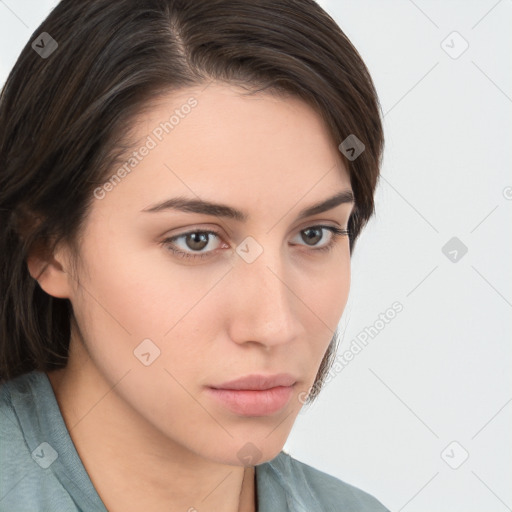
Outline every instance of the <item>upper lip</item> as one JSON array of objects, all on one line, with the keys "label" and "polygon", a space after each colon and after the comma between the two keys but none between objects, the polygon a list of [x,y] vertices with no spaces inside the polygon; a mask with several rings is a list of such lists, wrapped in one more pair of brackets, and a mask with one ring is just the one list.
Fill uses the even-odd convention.
[{"label": "upper lip", "polygon": [[279,386],[293,386],[298,381],[291,374],[281,373],[282,374],[268,375],[253,374],[228,381],[218,385],[212,386],[215,389],[250,390],[264,390],[273,388]]}]

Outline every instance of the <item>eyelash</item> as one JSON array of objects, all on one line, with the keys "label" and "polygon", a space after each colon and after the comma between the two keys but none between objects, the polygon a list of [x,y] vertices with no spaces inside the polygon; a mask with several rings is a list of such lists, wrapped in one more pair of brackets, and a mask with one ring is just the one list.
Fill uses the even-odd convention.
[{"label": "eyelash", "polygon": [[[178,257],[185,259],[202,259],[211,257],[212,251],[194,254],[195,253],[189,253],[173,248],[173,244],[176,240],[192,234],[210,234],[221,238],[219,234],[215,231],[205,230],[196,230],[183,233],[179,235],[163,240],[162,245],[166,246],[169,250]],[[314,225],[303,229],[301,232],[311,229],[324,229],[332,232],[332,237],[328,244],[320,248],[311,249],[312,252],[327,252],[334,248],[340,236],[349,236],[349,231],[332,226],[322,225]]]}]

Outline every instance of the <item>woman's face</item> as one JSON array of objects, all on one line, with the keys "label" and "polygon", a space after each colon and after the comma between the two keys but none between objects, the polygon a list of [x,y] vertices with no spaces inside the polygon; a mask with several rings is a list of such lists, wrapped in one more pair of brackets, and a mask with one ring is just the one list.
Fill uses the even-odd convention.
[{"label": "woman's face", "polygon": [[[235,87],[213,84],[205,88],[190,88],[169,95],[136,123],[137,152],[130,164],[105,186],[97,189],[82,243],[79,283],[69,277],[69,295],[90,361],[81,369],[113,387],[123,410],[135,412],[140,424],[171,442],[204,458],[234,465],[271,459],[282,449],[339,322],[348,297],[350,281],[349,237],[341,234],[336,240],[329,226],[345,230],[354,204],[348,201],[301,218],[301,211],[351,189],[350,179],[337,148],[320,117],[300,99],[273,96],[267,93],[243,97]],[[214,393],[208,388],[251,374],[271,375],[288,372],[296,382],[280,405],[277,393]],[[176,198],[226,205],[204,213],[169,208],[149,211],[155,205]],[[226,214],[233,210],[243,212],[245,219]],[[218,396],[238,401],[231,406]],[[72,345],[81,342],[74,331]]]}]

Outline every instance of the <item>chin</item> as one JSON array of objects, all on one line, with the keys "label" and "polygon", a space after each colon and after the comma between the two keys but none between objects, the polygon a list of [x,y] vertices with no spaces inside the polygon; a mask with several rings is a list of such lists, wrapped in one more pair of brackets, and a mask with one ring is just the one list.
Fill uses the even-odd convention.
[{"label": "chin", "polygon": [[221,464],[236,466],[254,466],[265,463],[278,455],[284,446],[284,442],[264,440],[264,435],[261,440],[252,440],[248,438],[244,440],[239,439],[234,439],[224,443],[214,442],[199,453],[204,457]]}]

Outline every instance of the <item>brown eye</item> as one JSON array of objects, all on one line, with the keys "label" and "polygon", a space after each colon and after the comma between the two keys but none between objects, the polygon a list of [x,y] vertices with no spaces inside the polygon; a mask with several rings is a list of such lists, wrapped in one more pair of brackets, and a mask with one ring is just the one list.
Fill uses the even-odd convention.
[{"label": "brown eye", "polygon": [[188,248],[194,251],[200,251],[205,248],[208,244],[209,240],[208,239],[208,234],[201,232],[196,232],[194,233],[190,233],[185,236],[185,242]]},{"label": "brown eye", "polygon": [[[202,231],[198,230],[185,233],[166,239],[161,243],[180,258],[201,258],[210,257],[214,251],[204,251],[205,247],[207,247],[211,239],[212,235],[220,239],[220,235],[213,231]],[[183,245],[179,246],[176,242],[182,240],[183,240]]]},{"label": "brown eye", "polygon": [[[305,229],[300,232],[302,240],[306,242],[306,245],[312,247],[311,252],[322,251],[327,251],[333,248],[336,244],[339,237],[348,235],[349,233],[347,230],[338,228],[334,226],[320,225],[315,226],[311,226]],[[327,229],[332,235],[327,243],[318,247],[320,241],[324,239],[324,234]]]},{"label": "brown eye", "polygon": [[302,237],[307,243],[312,243],[310,244],[315,245],[324,238],[323,228],[319,227],[311,227],[306,229],[301,232],[303,234]]},{"label": "brown eye", "polygon": [[[191,231],[165,239],[162,243],[166,248],[178,257],[184,259],[202,259],[214,256],[215,250],[204,250],[208,245],[212,236],[221,240],[220,234],[214,231],[207,231],[198,230]],[[317,225],[306,228],[300,231],[301,238],[304,244],[312,249],[308,252],[317,253],[332,249],[336,244],[338,238],[350,234],[347,230],[325,225]],[[318,247],[320,241],[323,240],[325,231],[330,231],[332,235],[327,243]],[[184,241],[181,246],[176,242],[182,240]],[[304,245],[299,243],[298,245]]]}]

